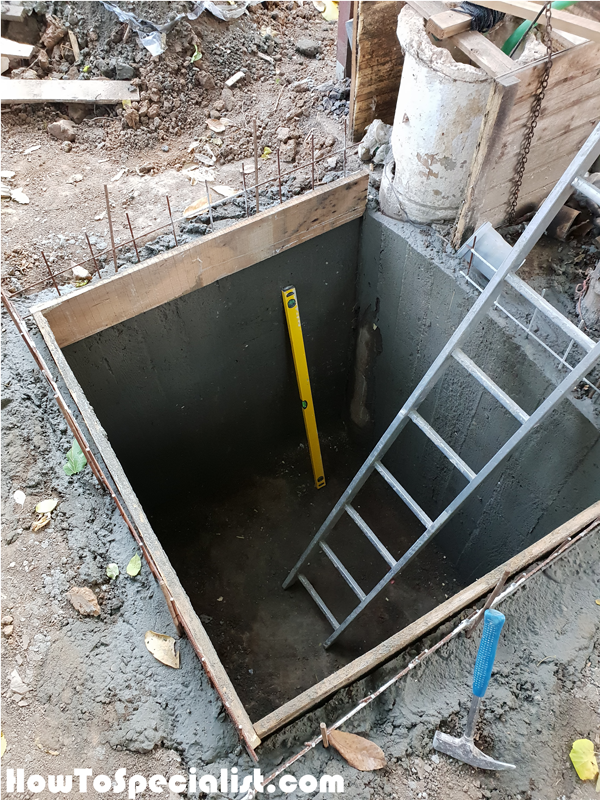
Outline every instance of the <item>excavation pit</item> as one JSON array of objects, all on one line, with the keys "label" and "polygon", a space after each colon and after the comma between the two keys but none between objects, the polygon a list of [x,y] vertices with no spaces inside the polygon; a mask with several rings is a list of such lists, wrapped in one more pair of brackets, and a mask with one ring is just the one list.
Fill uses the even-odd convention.
[{"label": "excavation pit", "polygon": [[[320,645],[332,630],[303,587],[297,584],[284,592],[282,582],[363,461],[474,301],[465,286],[456,282],[455,264],[428,235],[370,212],[363,220],[365,180],[357,177],[318,191],[194,244],[180,248],[36,311],[36,320],[129,507],[159,563],[176,604],[203,639],[209,673],[230,700],[228,709],[250,746],[376,666],[493,587],[492,571],[594,501],[599,442],[597,428],[575,403],[567,401],[478,492],[461,511],[326,652]],[[514,419],[463,375],[451,370],[421,408],[423,415],[475,470],[514,432]],[[491,316],[468,352],[530,414],[556,380],[551,366]],[[386,457],[385,464],[430,515],[438,514],[465,483],[420,431],[412,428],[403,433]],[[326,473],[326,488],[314,489],[280,291],[287,285],[296,286]],[[386,484],[372,476],[356,506],[394,556],[400,556],[424,529]],[[385,564],[348,519],[342,521],[328,543],[367,592],[383,576]],[[341,621],[356,601],[331,565],[313,558],[306,574]]]}]

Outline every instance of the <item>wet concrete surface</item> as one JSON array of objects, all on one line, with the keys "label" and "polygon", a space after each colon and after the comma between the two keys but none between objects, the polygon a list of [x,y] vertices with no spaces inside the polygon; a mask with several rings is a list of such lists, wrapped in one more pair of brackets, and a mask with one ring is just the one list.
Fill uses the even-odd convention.
[{"label": "wet concrete surface", "polygon": [[[262,462],[260,468],[228,476],[219,485],[189,485],[175,502],[146,497],[143,502],[147,514],[252,719],[257,720],[427,612],[461,588],[452,566],[432,544],[390,585],[386,588],[327,652],[321,645],[333,630],[304,588],[298,583],[283,591],[282,582],[361,464],[366,453],[352,445],[340,428],[321,437],[328,486],[318,491],[314,486],[306,446],[299,442]],[[380,477],[372,477],[354,504],[395,557],[401,555],[419,535],[423,528]],[[385,562],[350,519],[340,521],[328,543],[367,593],[385,573]],[[340,622],[354,608],[358,600],[323,553],[312,559],[305,572]]]}]

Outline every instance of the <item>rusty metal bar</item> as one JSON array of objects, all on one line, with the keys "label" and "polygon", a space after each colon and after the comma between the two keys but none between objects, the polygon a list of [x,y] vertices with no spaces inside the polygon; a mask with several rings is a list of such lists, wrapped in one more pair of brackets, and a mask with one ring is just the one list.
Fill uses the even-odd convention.
[{"label": "rusty metal bar", "polygon": [[177,239],[175,226],[172,215],[171,210],[169,196],[167,195],[166,197],[169,215],[170,217],[175,243],[176,246],[178,246],[178,242]]},{"label": "rusty metal bar", "polygon": [[257,131],[256,118],[253,121],[253,132],[254,152],[255,174],[255,191],[256,213],[259,213],[259,200],[258,177],[258,150],[257,135]]},{"label": "rusty metal bar", "polygon": [[282,204],[282,187],[281,174],[280,155],[280,151],[278,148],[277,153],[277,162],[278,178],[279,200]]},{"label": "rusty metal bar", "polygon": [[107,214],[109,226],[111,240],[113,257],[115,272],[116,274],[118,272],[118,268],[113,229],[109,198],[108,189],[107,185],[104,185],[105,199],[106,200]]},{"label": "rusty metal bar", "polygon": [[211,203],[209,186],[207,181],[205,179],[205,187],[207,195],[207,200],[209,212],[209,216],[211,227],[211,232],[214,232],[214,225],[212,207]]},{"label": "rusty metal bar", "polygon": [[244,170],[244,166],[242,163],[242,174],[243,184],[244,190],[243,188],[245,204],[246,217],[249,217],[248,200],[246,182],[245,172]]},{"label": "rusty metal bar", "polygon": [[140,262],[140,258],[137,246],[133,232],[132,227],[132,225],[128,214],[126,211],[126,216],[131,235],[133,243],[137,258],[138,263]]},{"label": "rusty metal bar", "polygon": [[101,279],[101,275],[99,266],[93,251],[91,243],[88,235],[86,230],[85,235],[87,242],[94,264],[99,279]]},{"label": "rusty metal bar", "polygon": [[45,253],[41,251],[42,256],[48,271],[51,280],[59,296],[61,296],[61,293],[57,283],[46,258]]}]

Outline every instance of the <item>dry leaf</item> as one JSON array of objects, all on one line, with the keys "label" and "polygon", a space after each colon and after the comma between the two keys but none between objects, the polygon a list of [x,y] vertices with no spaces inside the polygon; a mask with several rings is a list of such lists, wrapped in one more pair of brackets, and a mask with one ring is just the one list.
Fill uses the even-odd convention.
[{"label": "dry leaf", "polygon": [[146,646],[150,653],[158,660],[165,665],[178,669],[180,665],[179,652],[175,652],[175,641],[172,637],[151,631],[147,631],[144,638]]},{"label": "dry leaf", "polygon": [[224,125],[227,126],[231,126],[235,124],[230,120],[227,118],[221,118],[220,122]]},{"label": "dry leaf", "polygon": [[86,587],[72,587],[67,593],[67,597],[74,609],[84,616],[98,616],[101,612],[96,596],[90,588]]},{"label": "dry leaf", "polygon": [[47,500],[42,501],[35,506],[35,511],[40,514],[48,514],[52,512],[56,507],[58,503],[57,499],[52,498]]},{"label": "dry leaf", "polygon": [[0,732],[0,757],[1,757],[5,754],[7,744],[5,736],[3,732]]},{"label": "dry leaf", "polygon": [[588,739],[579,739],[574,741],[569,755],[578,776],[582,780],[595,780],[599,773],[598,766],[594,752],[594,743]]},{"label": "dry leaf", "polygon": [[51,520],[50,514],[43,514],[31,525],[31,529],[33,532],[37,532],[46,526]]},{"label": "dry leaf", "polygon": [[191,152],[195,150],[200,144],[200,142],[198,141],[192,141],[188,148],[188,152]]},{"label": "dry leaf", "polygon": [[237,194],[237,190],[236,190],[231,187],[224,185],[213,185],[211,188],[216,192],[221,195],[225,197],[230,197]]},{"label": "dry leaf", "polygon": [[219,120],[211,119],[207,119],[207,125],[213,132],[217,133],[221,133],[226,130],[226,126]]},{"label": "dry leaf", "polygon": [[362,737],[337,730],[334,730],[328,733],[329,742],[351,766],[362,771],[370,771],[382,768],[386,766],[386,760],[383,751],[374,743]]},{"label": "dry leaf", "polygon": [[[204,210],[208,208],[208,198],[204,197],[194,202],[184,209],[183,214],[183,218],[192,218],[196,216]],[[214,199],[211,195],[211,202],[214,202]],[[210,194],[210,188],[209,191]]]}]

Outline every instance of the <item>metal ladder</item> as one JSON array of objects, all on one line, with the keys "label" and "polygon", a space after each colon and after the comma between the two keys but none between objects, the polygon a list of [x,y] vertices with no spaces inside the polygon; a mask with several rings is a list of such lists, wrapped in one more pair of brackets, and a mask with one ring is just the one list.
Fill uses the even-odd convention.
[{"label": "metal ladder", "polygon": [[[600,153],[600,127],[599,123],[513,247],[492,276],[488,284],[377,444],[310,543],[284,582],[282,588],[287,588],[297,579],[302,583],[334,629],[322,646],[328,648],[361,612],[443,527],[482,483],[520,443],[566,396],[600,360],[600,344],[595,342],[513,273],[522,263],[575,188],[596,202],[600,202],[600,191],[585,179],[584,175]],[[581,347],[586,354],[530,416],[490,378],[460,347],[466,338],[494,306],[506,283],[518,291],[564,331]],[[452,362],[457,362],[521,423],[519,428],[480,471],[475,473],[418,412],[418,408]],[[409,421],[415,424],[468,480],[467,485],[436,519],[431,519],[381,462],[383,457]],[[425,531],[397,561],[350,503],[374,471],[378,473],[407,505],[425,527]],[[344,514],[348,514],[387,563],[389,570],[370,592],[365,593],[326,542],[327,537]],[[320,548],[357,596],[359,602],[352,612],[340,623],[306,577],[299,571],[316,549]]]}]

